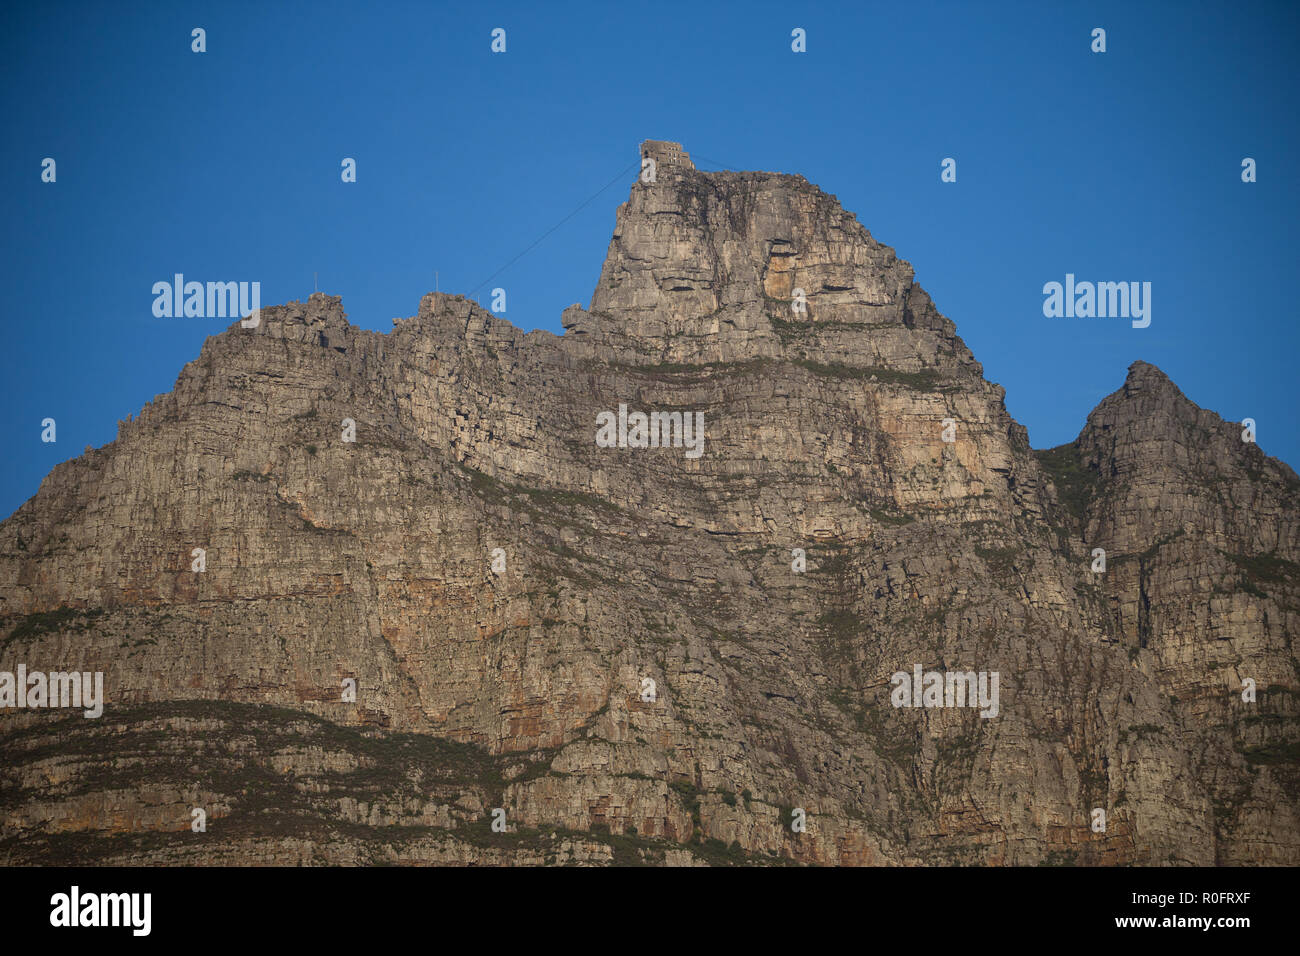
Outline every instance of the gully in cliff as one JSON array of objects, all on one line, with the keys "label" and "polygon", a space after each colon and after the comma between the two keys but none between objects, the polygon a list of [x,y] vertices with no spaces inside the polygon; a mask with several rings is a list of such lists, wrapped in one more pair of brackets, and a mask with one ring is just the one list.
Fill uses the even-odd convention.
[{"label": "gully in cliff", "polygon": [[620,404],[617,416],[611,411],[600,411],[596,417],[597,430],[595,440],[599,447],[637,448],[684,447],[686,458],[697,459],[702,455],[705,437],[704,412],[698,412],[628,412],[626,404]]}]

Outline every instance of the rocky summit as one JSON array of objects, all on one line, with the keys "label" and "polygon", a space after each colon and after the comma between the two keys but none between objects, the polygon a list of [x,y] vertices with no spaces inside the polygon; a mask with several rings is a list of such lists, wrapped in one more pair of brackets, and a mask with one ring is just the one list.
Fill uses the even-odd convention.
[{"label": "rocky summit", "polygon": [[[57,467],[0,530],[0,857],[7,864],[634,864],[1123,865],[1300,864],[1300,520],[1298,476],[1142,361],[1093,412],[1072,444],[1036,452],[982,368],[903,262],[830,196],[797,175],[699,171],[678,143],[648,142],[589,305],[564,310],[562,335],[521,331],[464,297],[432,293],[385,334],[350,326],[338,296],[264,308],[255,327],[232,323],[107,445]],[[102,714],[69,706],[71,674],[87,695],[102,674]]]}]

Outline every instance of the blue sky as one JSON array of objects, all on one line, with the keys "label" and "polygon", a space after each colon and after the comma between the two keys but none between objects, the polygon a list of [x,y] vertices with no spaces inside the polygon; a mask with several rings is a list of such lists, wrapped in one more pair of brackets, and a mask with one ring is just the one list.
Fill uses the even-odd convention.
[{"label": "blue sky", "polygon": [[[154,318],[152,284],[180,272],[195,280],[260,280],[264,305],[307,297],[316,271],[322,291],[341,295],[352,323],[385,331],[429,290],[469,293],[627,166],[644,138],[680,140],[700,163],[800,173],[840,199],[879,240],[894,247],[957,328],[1038,448],[1072,440],[1095,403],[1119,386],[1135,358],[1159,364],[1192,400],[1231,419],[1255,418],[1262,450],[1300,467],[1296,403],[1297,137],[1300,6],[1291,3],[521,4],[374,3],[45,3],[6,7],[0,37],[7,79],[3,89],[3,278],[7,295],[0,516],[30,497],[53,465],[115,438],[116,423],[172,387],[180,369],[226,320]],[[521,328],[558,331],[563,307],[589,301],[631,173],[491,282],[508,290],[508,319]],[[1042,285],[1071,272],[1081,279],[1152,282],[1152,326],[1138,331],[1122,320],[1044,319]],[[341,158],[357,159],[358,182],[340,182]],[[507,53],[489,52],[492,28],[507,29]],[[57,419],[58,443],[40,442],[42,418]],[[942,158],[957,159],[958,182],[940,183]],[[792,28],[807,30],[808,53],[790,52]],[[1241,183],[1241,160],[1257,159],[1258,183]],[[1091,53],[1091,29],[1107,29],[1107,53]],[[191,28],[207,30],[207,53],[191,53]],[[41,183],[41,160],[57,159],[57,183]]]}]

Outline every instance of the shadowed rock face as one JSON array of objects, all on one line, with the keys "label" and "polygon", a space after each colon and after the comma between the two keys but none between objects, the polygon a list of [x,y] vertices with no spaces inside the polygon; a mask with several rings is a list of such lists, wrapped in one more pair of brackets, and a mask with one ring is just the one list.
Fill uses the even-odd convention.
[{"label": "shadowed rock face", "polygon": [[[348,325],[337,296],[263,309],[259,327],[226,329],[111,444],[53,469],[37,494],[0,527],[0,670],[103,671],[107,702],[98,721],[71,710],[0,709],[0,861],[340,863],[763,862],[930,864],[1300,863],[1296,634],[1300,632],[1300,480],[1216,415],[1192,405],[1158,369],[1139,361],[1070,445],[1036,453],[973,357],[900,260],[827,195],[795,175],[701,172],[673,156],[623,204],[590,310],[566,309],[563,336],[521,332],[464,298],[432,294],[385,336]],[[998,672],[999,710],[892,707],[891,674],[925,670]],[[597,415],[627,410],[704,413],[704,454],[691,459],[681,447],[599,447]],[[191,832],[193,807],[207,811],[207,833]],[[505,808],[509,833],[490,829],[494,807]],[[807,812],[807,832],[790,832],[793,808]],[[1105,833],[1090,828],[1093,808],[1107,811]],[[1107,553],[1105,574],[1090,571],[1096,547]],[[194,548],[206,549],[206,571],[191,571]],[[806,550],[806,573],[793,571],[793,548]],[[356,702],[341,700],[344,679],[356,679]]]}]

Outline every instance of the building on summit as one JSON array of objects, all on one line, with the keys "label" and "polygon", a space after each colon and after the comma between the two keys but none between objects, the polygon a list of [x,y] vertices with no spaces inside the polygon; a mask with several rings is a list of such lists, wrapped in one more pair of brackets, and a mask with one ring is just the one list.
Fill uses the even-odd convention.
[{"label": "building on summit", "polygon": [[694,170],[695,168],[689,156],[680,143],[665,141],[646,140],[641,145],[641,159],[651,158],[658,168],[674,167]]}]

